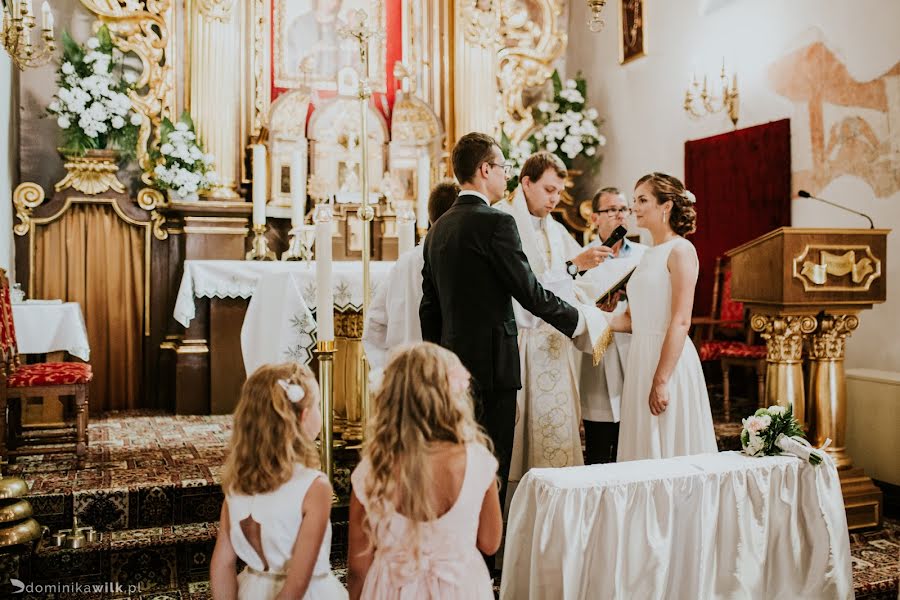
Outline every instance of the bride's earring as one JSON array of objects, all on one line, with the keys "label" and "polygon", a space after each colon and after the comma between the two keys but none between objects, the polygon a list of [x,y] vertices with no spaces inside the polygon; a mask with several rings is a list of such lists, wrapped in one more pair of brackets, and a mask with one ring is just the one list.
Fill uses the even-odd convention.
[{"label": "bride's earring", "polygon": [[662,224],[667,222],[667,213],[663,211],[661,215]]}]

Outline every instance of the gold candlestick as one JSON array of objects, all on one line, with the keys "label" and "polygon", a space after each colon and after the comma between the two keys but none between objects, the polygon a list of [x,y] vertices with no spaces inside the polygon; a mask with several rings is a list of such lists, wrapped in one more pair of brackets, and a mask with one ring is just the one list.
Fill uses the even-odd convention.
[{"label": "gold candlestick", "polygon": [[268,242],[265,236],[266,224],[253,225],[252,230],[254,234],[251,250],[246,253],[245,260],[271,261],[277,260],[275,253],[268,248]]},{"label": "gold candlestick", "polygon": [[334,341],[319,341],[317,344],[316,353],[319,363],[318,369],[321,400],[322,426],[322,431],[320,439],[320,457],[323,471],[333,486],[333,407],[334,373],[334,355],[336,351]]},{"label": "gold candlestick", "polygon": [[[360,108],[361,158],[360,162],[362,195],[358,216],[363,223],[362,232],[363,249],[362,254],[363,278],[363,319],[368,312],[370,299],[370,282],[371,224],[374,218],[374,210],[369,204],[368,175],[368,128],[367,121],[369,100],[372,92],[368,82],[369,65],[368,60],[368,48],[370,41],[383,35],[380,31],[367,25],[368,15],[363,9],[351,12],[348,24],[338,31],[341,36],[347,38],[351,37],[357,39],[362,69],[360,74],[358,95]],[[364,439],[370,415],[370,404],[368,384],[368,365],[365,353],[361,353],[360,386],[362,397],[362,434]]]}]

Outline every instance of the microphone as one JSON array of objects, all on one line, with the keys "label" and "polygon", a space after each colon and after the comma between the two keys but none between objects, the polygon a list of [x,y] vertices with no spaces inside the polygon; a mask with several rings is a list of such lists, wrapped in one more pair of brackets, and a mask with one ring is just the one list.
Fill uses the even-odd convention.
[{"label": "microphone", "polygon": [[833,202],[812,195],[808,192],[804,190],[799,190],[798,193],[799,197],[813,199],[863,217],[869,221],[870,229],[874,229],[874,224],[871,218],[867,215],[861,212],[854,210]]}]

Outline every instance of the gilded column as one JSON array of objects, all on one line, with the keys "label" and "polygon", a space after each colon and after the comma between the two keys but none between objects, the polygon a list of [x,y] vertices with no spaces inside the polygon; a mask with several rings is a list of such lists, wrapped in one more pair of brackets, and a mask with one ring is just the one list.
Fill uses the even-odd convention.
[{"label": "gilded column", "polygon": [[846,387],[844,367],[844,354],[846,338],[859,326],[859,318],[855,315],[834,315],[822,314],[817,319],[818,327],[809,339],[809,358],[810,362],[808,407],[815,420],[815,425],[812,440],[816,446],[821,446],[829,437],[832,442],[827,451],[832,455],[838,468],[851,466],[852,462],[845,449],[846,439]]},{"label": "gilded column", "polygon": [[[457,138],[469,132],[476,131],[495,136],[499,135],[498,111],[499,107],[499,94],[497,86],[498,53],[500,24],[499,15],[499,0],[456,0],[457,13],[456,42],[454,61],[456,68],[454,100],[455,132]],[[450,140],[452,146],[455,140]]]},{"label": "gilded column", "polygon": [[813,332],[816,328],[816,319],[812,316],[787,316],[754,314],[751,319],[751,326],[767,343],[767,353],[766,400],[768,405],[779,404],[783,406],[792,405],[795,417],[806,426],[807,417],[802,370],[803,335]]},{"label": "gilded column", "polygon": [[240,140],[241,64],[242,64],[241,15],[236,0],[194,0],[190,7],[190,113],[207,152],[214,154],[219,182],[208,195],[221,199],[235,199],[239,197],[240,167],[243,145]]}]

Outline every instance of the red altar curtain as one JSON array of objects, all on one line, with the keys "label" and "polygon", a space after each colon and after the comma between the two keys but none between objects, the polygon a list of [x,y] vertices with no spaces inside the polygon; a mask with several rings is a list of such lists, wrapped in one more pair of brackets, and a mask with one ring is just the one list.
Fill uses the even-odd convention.
[{"label": "red altar curtain", "polygon": [[789,226],[791,221],[791,178],[790,121],[785,119],[704,139],[685,142],[685,184],[697,197],[697,231],[691,238],[697,250],[700,263],[700,273],[695,296],[694,315],[710,315],[715,259],[727,251],[778,227]]}]

